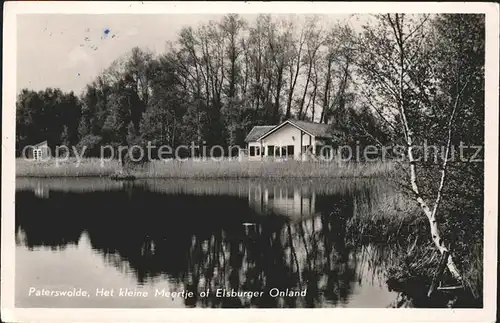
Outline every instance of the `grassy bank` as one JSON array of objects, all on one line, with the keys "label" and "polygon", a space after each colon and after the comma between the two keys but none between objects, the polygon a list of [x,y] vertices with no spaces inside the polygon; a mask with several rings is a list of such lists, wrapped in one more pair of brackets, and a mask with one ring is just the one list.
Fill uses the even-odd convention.
[{"label": "grassy bank", "polygon": [[82,159],[79,163],[76,158],[56,163],[55,158],[47,161],[35,161],[20,159],[16,159],[16,177],[42,177],[46,178],[57,177],[107,177],[121,169],[121,167],[118,161],[114,161],[102,163],[99,158],[88,158]]},{"label": "grassy bank", "polygon": [[[182,161],[155,161],[140,165],[132,165],[126,168],[125,172],[134,176],[139,179],[144,178],[179,178],[204,179],[265,178],[363,178],[383,177],[393,170],[393,165],[389,163],[375,162],[364,163],[308,162],[290,160],[286,161],[242,161],[225,159],[221,161],[208,160],[204,161],[190,160]],[[86,158],[79,163],[75,158],[57,163],[55,159],[47,161],[29,161],[20,159],[16,159],[16,176],[21,177],[105,177],[122,171],[119,161],[107,161],[102,164],[100,159]]]}]

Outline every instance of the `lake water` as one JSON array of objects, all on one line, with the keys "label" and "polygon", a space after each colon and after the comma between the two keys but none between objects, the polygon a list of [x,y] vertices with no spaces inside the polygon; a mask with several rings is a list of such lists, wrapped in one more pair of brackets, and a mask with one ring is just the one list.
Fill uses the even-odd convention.
[{"label": "lake water", "polygon": [[[373,307],[388,307],[396,298],[397,294],[388,291],[385,274],[389,259],[383,256],[383,248],[370,242],[354,243],[346,229],[349,220],[370,211],[380,195],[387,194],[388,185],[377,181],[263,181],[253,180],[231,181],[159,180],[150,181],[116,182],[105,179],[36,179],[18,178],[16,182],[16,307],[103,307],[107,308],[234,307]],[[56,296],[56,292],[76,293],[73,297]],[[233,296],[232,291],[248,293]],[[41,294],[51,292],[53,296],[36,296]]]}]

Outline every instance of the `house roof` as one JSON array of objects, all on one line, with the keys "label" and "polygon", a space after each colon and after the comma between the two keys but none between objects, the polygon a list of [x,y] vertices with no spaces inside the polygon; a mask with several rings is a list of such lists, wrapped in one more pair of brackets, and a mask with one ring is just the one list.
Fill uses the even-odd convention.
[{"label": "house roof", "polygon": [[331,137],[330,126],[329,124],[316,123],[312,122],[295,120],[287,120],[291,123],[302,129],[312,135],[316,137]]},{"label": "house roof", "polygon": [[256,140],[264,135],[271,130],[277,126],[254,126],[250,132],[248,134],[245,139],[245,142],[251,142],[256,141]]},{"label": "house roof", "polygon": [[289,119],[277,126],[263,133],[258,137],[252,140],[253,141],[260,140],[274,132],[282,127],[287,124],[290,124],[299,129],[315,137],[329,138],[332,137],[330,130],[330,125],[305,121],[293,120]]},{"label": "house roof", "polygon": [[46,140],[44,141],[43,141],[37,144],[36,144],[32,146],[39,147],[37,146],[47,145],[47,140]]}]

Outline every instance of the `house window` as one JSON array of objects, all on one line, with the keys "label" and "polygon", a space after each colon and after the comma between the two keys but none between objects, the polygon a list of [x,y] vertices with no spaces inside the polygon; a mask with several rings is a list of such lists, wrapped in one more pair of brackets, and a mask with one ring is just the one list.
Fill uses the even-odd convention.
[{"label": "house window", "polygon": [[321,149],[322,153],[322,157],[329,159],[331,158],[332,151],[331,153],[331,147],[325,146],[324,145]]},{"label": "house window", "polygon": [[273,145],[269,145],[271,146],[268,146],[268,156],[272,156],[271,157],[275,155],[275,147]]},{"label": "house window", "polygon": [[260,156],[260,147],[255,147],[255,156]]},{"label": "house window", "polygon": [[287,156],[287,146],[283,146],[282,148],[281,146],[281,156],[283,157]]},{"label": "house window", "polygon": [[255,148],[254,146],[250,146],[249,150],[250,149],[249,155],[251,156],[255,156]]},{"label": "house window", "polygon": [[288,156],[293,156],[294,154],[294,145],[290,145],[288,146],[287,147],[287,152]]},{"label": "house window", "polygon": [[42,159],[42,153],[41,149],[34,149],[33,154],[33,156],[35,160],[39,160]]},{"label": "house window", "polygon": [[320,145],[316,145],[315,149],[316,148],[315,154],[316,152],[316,156],[320,156],[321,152],[321,150],[322,146]]},{"label": "house window", "polygon": [[273,154],[277,157],[280,157],[280,147],[275,147],[275,154]]}]

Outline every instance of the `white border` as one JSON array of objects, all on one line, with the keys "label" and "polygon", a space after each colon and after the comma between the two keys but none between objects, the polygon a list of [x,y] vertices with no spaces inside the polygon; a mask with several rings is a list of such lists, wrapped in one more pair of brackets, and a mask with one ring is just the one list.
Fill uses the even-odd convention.
[{"label": "white border", "polygon": [[[3,56],[2,177],[1,293],[1,319],[6,322],[28,321],[47,322],[131,321],[148,322],[158,321],[169,322],[203,322],[207,320],[249,322],[302,321],[313,322],[328,321],[344,321],[421,322],[494,322],[496,313],[497,213],[498,120],[499,58],[499,6],[495,3],[480,3],[466,2],[446,3],[430,2],[426,3],[358,2],[353,3],[343,2],[288,2],[284,3],[274,2],[78,2],[16,2],[4,2]],[[484,257],[484,309],[478,309],[306,309],[279,310],[275,309],[243,310],[221,309],[208,310],[202,309],[15,309],[14,304],[14,253],[15,247],[14,230],[15,162],[14,155],[15,143],[16,61],[16,15],[29,13],[132,14],[230,13],[228,12],[249,13],[378,13],[399,12],[416,13],[429,12],[452,13],[486,13],[486,48],[485,121],[485,208],[484,233],[485,240]]]}]

